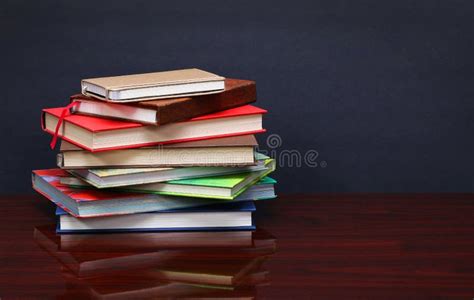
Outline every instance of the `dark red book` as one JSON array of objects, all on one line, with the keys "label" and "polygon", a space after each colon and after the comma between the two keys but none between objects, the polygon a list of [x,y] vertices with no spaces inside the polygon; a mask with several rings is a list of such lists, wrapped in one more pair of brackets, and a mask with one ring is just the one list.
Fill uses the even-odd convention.
[{"label": "dark red book", "polygon": [[[89,116],[73,114],[65,117],[58,131],[58,136],[80,147],[93,152],[97,151],[118,149],[135,148],[154,145],[207,139],[221,137],[259,133],[265,131],[262,127],[262,116],[266,110],[250,105],[246,105],[191,119],[187,121],[169,124],[162,126],[146,125],[139,123],[107,119]],[[43,109],[42,126],[44,131],[54,135],[65,108],[57,108]]]},{"label": "dark red book", "polygon": [[225,79],[225,88],[223,92],[219,93],[187,97],[163,99],[151,100],[121,104],[107,102],[79,94],[71,96],[71,101],[80,102],[72,109],[75,113],[123,120],[147,124],[162,125],[190,119],[196,117],[248,104],[256,101],[256,86],[254,81],[234,79]]}]

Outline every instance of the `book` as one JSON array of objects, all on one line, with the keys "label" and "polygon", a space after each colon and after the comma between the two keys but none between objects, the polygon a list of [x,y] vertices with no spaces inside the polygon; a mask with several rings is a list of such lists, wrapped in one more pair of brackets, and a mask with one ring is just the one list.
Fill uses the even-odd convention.
[{"label": "book", "polygon": [[219,93],[185,97],[142,101],[123,104],[117,103],[106,102],[79,94],[74,95],[70,97],[71,102],[72,100],[80,103],[73,107],[72,111],[76,113],[123,120],[148,124],[161,125],[185,120],[211,113],[220,111],[248,104],[256,101],[256,86],[254,81],[235,79],[225,79],[225,90]]},{"label": "book", "polygon": [[[247,105],[199,117],[183,122],[174,123],[161,126],[146,125],[138,123],[128,122],[75,114],[66,116],[61,124],[57,135],[63,139],[89,151],[99,151],[141,147],[162,144],[173,143],[222,137],[252,134],[265,131],[262,127],[262,115],[267,111],[254,106]],[[42,122],[43,130],[55,136],[57,124],[66,108],[43,109]]]},{"label": "book", "polygon": [[84,186],[91,185],[99,189],[108,188],[120,187],[175,180],[192,178],[211,177],[233,174],[254,172],[266,170],[270,167],[266,163],[267,157],[261,154],[257,153],[257,164],[253,166],[231,167],[191,167],[169,168],[154,168],[112,169],[71,169],[65,170],[76,177],[65,177],[61,178],[61,184],[69,185]]},{"label": "book", "polygon": [[[65,186],[60,183],[60,178],[70,176],[66,171],[59,169],[50,169],[48,170],[36,170],[32,172],[32,183],[35,190],[60,207],[75,217],[93,217],[135,213],[157,211],[176,208],[183,208],[199,206],[221,202],[221,200],[183,197],[177,197],[153,194],[135,193],[129,193],[99,190],[95,189],[81,189]],[[250,188],[232,201],[262,200],[275,198],[273,183],[266,180],[258,183]]]},{"label": "book", "polygon": [[140,101],[148,99],[157,99],[167,97],[178,97],[217,92],[224,90],[224,78],[215,74],[194,68],[192,69],[187,69],[159,72],[117,76],[83,79],[81,82],[81,90],[84,95],[93,97],[101,100],[115,102],[125,102]]},{"label": "book", "polygon": [[157,212],[140,213],[97,218],[77,218],[69,214],[58,206],[55,214],[59,217],[57,233],[73,233],[96,232],[104,233],[111,232],[135,232],[158,231],[188,231],[233,230],[248,230],[255,229],[252,220],[252,213],[256,210],[253,201],[242,201],[182,209],[164,210]]},{"label": "book", "polygon": [[[243,193],[246,199],[251,197],[251,200],[258,200],[275,198],[276,197],[274,188],[274,184],[277,182],[272,178],[266,176],[261,179],[255,185],[249,186],[247,190]],[[67,186],[72,188],[83,189],[97,189],[95,186],[85,181],[79,177],[69,176],[60,177],[59,182],[60,186]],[[115,188],[106,188],[101,191],[110,191],[114,192],[127,191],[133,190],[137,192],[144,193],[149,193],[148,189],[143,189],[142,186],[144,184],[136,184],[138,185],[122,186]],[[267,170],[272,167],[264,164],[262,170]],[[240,199],[240,195],[239,197],[233,200]],[[253,172],[259,171],[258,169]],[[66,170],[68,172],[70,171]]]},{"label": "book", "polygon": [[121,190],[130,192],[151,193],[165,195],[200,198],[208,198],[228,200],[232,200],[244,192],[248,188],[275,170],[276,164],[274,159],[265,159],[265,170],[246,173],[231,174],[219,176],[194,178],[176,180],[131,186],[127,186],[115,188],[114,190]]},{"label": "book", "polygon": [[119,168],[168,167],[201,166],[232,166],[251,165],[255,164],[255,149],[257,146],[257,141],[253,135],[244,135],[242,136],[237,136],[171,144],[161,145],[150,147],[94,152],[95,153],[85,150],[65,141],[61,142],[60,152],[57,156],[57,165],[62,168],[70,169],[97,168]]}]

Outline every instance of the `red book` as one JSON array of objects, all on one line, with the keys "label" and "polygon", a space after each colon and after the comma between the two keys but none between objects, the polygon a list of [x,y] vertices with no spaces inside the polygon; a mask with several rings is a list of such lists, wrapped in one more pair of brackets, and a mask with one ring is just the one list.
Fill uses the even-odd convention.
[{"label": "red book", "polygon": [[[88,189],[71,187],[61,184],[61,178],[72,176],[64,170],[60,169],[49,169],[47,170],[34,170],[32,173],[32,184],[34,189],[41,194],[74,217],[98,217],[161,211],[165,210],[198,207],[205,205],[222,203],[221,199],[209,199],[188,197],[184,198],[173,196],[127,192],[122,192],[110,190]],[[249,193],[246,192],[233,201],[247,201],[265,199],[254,195],[258,190],[258,186],[251,192],[252,187],[249,188]]]},{"label": "red book", "polygon": [[[262,116],[266,110],[250,105],[246,105],[191,119],[187,121],[169,124],[161,126],[147,125],[131,122],[121,121],[81,115],[69,115],[65,117],[58,132],[59,137],[80,147],[93,152],[98,151],[141,147],[154,145],[206,139],[258,133],[266,131],[262,128]],[[43,130],[54,135],[56,127],[65,108],[52,108],[43,110],[42,121]]]}]

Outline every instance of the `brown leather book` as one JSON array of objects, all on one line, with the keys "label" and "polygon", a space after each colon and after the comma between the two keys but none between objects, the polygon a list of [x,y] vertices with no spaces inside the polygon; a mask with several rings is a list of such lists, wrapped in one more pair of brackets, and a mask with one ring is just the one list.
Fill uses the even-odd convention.
[{"label": "brown leather book", "polygon": [[75,113],[130,121],[147,124],[161,125],[181,121],[208,114],[244,105],[256,101],[256,86],[255,81],[235,79],[225,79],[225,90],[220,93],[178,98],[159,99],[123,104],[109,103],[79,94],[71,96],[71,101],[76,101],[80,103],[72,108]]}]

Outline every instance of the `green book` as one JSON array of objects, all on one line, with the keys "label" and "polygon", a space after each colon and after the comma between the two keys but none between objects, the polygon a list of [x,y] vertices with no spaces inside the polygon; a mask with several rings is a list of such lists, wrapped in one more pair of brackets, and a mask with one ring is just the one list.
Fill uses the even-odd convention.
[{"label": "green book", "polygon": [[224,199],[231,200],[235,198],[245,191],[249,187],[253,185],[275,170],[276,164],[274,159],[266,159],[265,162],[266,169],[261,171],[232,174],[220,176],[175,180],[165,182],[146,184],[134,186],[129,186],[119,189],[122,190],[136,192],[161,194],[168,195],[190,197],[207,198]]},{"label": "green book", "polygon": [[[205,177],[205,178],[241,173],[248,173],[266,170],[265,163],[269,157],[259,153],[255,153],[256,164],[249,166],[223,167],[191,167],[169,168],[133,168],[85,169],[72,169],[67,171],[76,177],[99,189],[106,188],[113,188],[140,185],[158,182],[166,182],[192,178]],[[71,185],[79,185],[76,179],[68,177],[63,177],[60,184]]]}]

